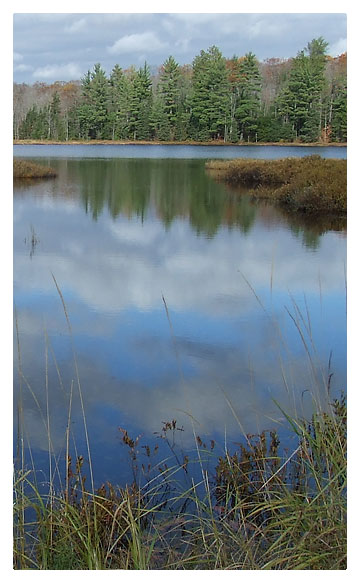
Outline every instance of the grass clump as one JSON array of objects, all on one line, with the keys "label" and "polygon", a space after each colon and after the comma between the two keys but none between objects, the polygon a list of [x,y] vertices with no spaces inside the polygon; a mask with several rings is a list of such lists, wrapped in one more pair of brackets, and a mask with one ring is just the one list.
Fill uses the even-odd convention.
[{"label": "grass clump", "polygon": [[14,159],[13,162],[13,179],[46,178],[57,177],[57,172],[53,169],[49,167],[45,166],[32,162],[26,160]]},{"label": "grass clump", "polygon": [[[153,465],[144,487],[135,482],[121,489],[106,483],[93,493],[87,491],[82,473],[83,458],[77,459],[74,471],[68,458],[68,486],[63,493],[41,496],[29,472],[17,475],[15,487],[15,526],[14,569],[155,569],[178,570],[201,569],[282,570],[304,569],[311,570],[346,569],[346,401],[343,397],[333,401],[328,412],[316,412],[310,421],[287,418],[294,438],[291,451],[280,451],[280,442],[275,432],[264,432],[259,435],[247,435],[234,451],[224,450],[210,472],[200,455],[193,463],[178,463],[171,467],[164,463]],[[122,429],[124,443],[134,461],[136,442]],[[210,448],[197,436],[200,454],[214,455],[214,443]],[[164,427],[163,439],[176,426],[174,421]],[[202,479],[197,480],[190,473],[200,467]]]},{"label": "grass clump", "polygon": [[251,189],[250,193],[254,198],[271,200],[291,210],[313,213],[328,213],[345,214],[347,207],[347,183],[346,160],[338,159],[324,159],[317,155],[313,155],[300,158],[288,158],[277,160],[267,160],[241,159],[229,161],[210,161],[206,165],[212,176],[233,186],[245,186]]}]

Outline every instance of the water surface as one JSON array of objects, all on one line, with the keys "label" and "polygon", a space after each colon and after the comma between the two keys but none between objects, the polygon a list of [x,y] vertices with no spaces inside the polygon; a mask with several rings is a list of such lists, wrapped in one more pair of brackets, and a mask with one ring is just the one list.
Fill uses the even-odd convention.
[{"label": "water surface", "polygon": [[[86,456],[84,429],[77,377],[78,369],[97,484],[109,479],[119,483],[131,478],[119,427],[126,428],[131,436],[143,435],[138,445],[160,442],[157,435],[165,421],[174,419],[185,429],[176,435],[184,450],[195,448],[192,431],[206,439],[214,438],[221,446],[239,441],[242,429],[247,432],[286,426],[275,399],[287,410],[311,414],[313,396],[322,396],[330,374],[334,394],[346,386],[346,316],[345,307],[346,225],[324,219],[306,220],[300,215],[287,216],[270,205],[253,205],[245,193],[240,196],[212,180],[205,171],[203,158],[209,157],[209,148],[175,152],[177,147],[156,146],[16,146],[15,155],[30,156],[59,170],[57,179],[14,185],[14,294],[23,373],[22,400],[25,427],[35,462],[46,470],[48,446],[46,412],[50,412],[51,447],[63,464],[69,404],[72,393],[71,430],[79,452]],[[241,154],[257,152],[258,157],[283,157],[287,148],[246,147]],[[321,156],[346,156],[346,148],[321,148]],[[18,404],[20,386],[15,348],[15,399]],[[211,148],[212,156],[233,155],[232,148]],[[59,286],[71,325],[70,335],[62,304],[53,277]],[[314,153],[314,149],[302,148],[295,155]]]},{"label": "water surface", "polygon": [[163,159],[174,158],[186,159],[221,158],[258,158],[273,159],[287,157],[295,157],[307,155],[318,155],[328,158],[346,158],[347,147],[333,146],[329,147],[315,146],[270,146],[250,145],[246,146],[230,145],[215,146],[187,145],[133,144],[124,145],[118,144],[94,144],[77,145],[65,144],[49,145],[44,144],[40,145],[14,145],[14,155],[26,157],[52,156],[68,158],[72,157],[81,158],[85,157],[98,158],[159,158]]}]

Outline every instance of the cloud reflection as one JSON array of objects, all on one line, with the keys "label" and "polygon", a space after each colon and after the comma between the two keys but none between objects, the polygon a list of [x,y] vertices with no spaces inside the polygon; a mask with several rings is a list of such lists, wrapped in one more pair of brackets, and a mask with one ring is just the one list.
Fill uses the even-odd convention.
[{"label": "cloud reflection", "polygon": [[[84,210],[84,201],[76,181],[67,187],[71,195],[54,196],[55,185],[33,187],[30,194],[15,189],[14,220],[14,284],[23,371],[31,389],[24,385],[23,404],[26,425],[33,448],[46,451],[48,445],[43,417],[46,411],[45,356],[48,352],[48,373],[53,448],[59,453],[64,447],[70,388],[74,387],[72,427],[78,440],[83,443],[83,430],[72,350],[64,314],[52,277],[53,272],[63,293],[73,330],[73,338],[92,442],[98,456],[104,447],[115,456],[119,446],[117,426],[126,427],[150,436],[161,429],[161,422],[175,418],[188,429],[182,437],[185,444],[192,443],[191,418],[199,435],[214,434],[236,440],[242,427],[247,433],[276,424],[282,415],[273,402],[274,397],[289,411],[304,407],[309,413],[313,404],[303,390],[315,391],[318,386],[299,335],[284,308],[284,304],[293,309],[290,293],[319,326],[319,356],[313,354],[316,371],[326,367],[330,350],[334,348],[335,386],[340,389],[345,381],[344,339],[345,335],[344,276],[346,241],[339,233],[324,233],[315,252],[306,248],[284,222],[259,211],[248,232],[221,224],[211,238],[204,233],[196,234],[187,217],[176,217],[167,225],[158,217],[151,202],[144,215],[120,213],[115,217],[104,209],[95,222]],[[32,258],[24,241],[31,224],[39,241]],[[168,320],[162,296],[166,299],[171,325]],[[15,372],[16,396],[19,382]],[[263,302],[266,312],[260,307],[258,299]]]}]

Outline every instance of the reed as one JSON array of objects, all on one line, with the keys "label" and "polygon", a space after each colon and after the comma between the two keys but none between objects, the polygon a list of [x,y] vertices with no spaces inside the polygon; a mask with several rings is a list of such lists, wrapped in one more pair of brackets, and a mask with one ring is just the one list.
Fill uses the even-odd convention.
[{"label": "reed", "polygon": [[249,194],[256,199],[268,199],[291,210],[302,211],[308,213],[326,213],[345,214],[347,207],[347,187],[346,160],[338,159],[324,159],[317,155],[313,155],[300,158],[287,158],[276,160],[239,159],[230,161],[220,161],[216,160],[207,162],[206,167],[211,176],[232,186],[244,186],[249,188]]},{"label": "reed", "polygon": [[[54,495],[55,488],[46,496],[40,495],[31,471],[15,474],[15,525],[21,521],[26,541],[15,538],[14,551],[14,568],[27,569],[246,569],[346,569],[346,408],[344,397],[333,401],[329,413],[315,413],[310,421],[286,417],[296,440],[292,451],[285,456],[280,451],[280,442],[275,432],[251,436],[232,455],[227,451],[217,459],[214,474],[204,470],[202,480],[196,483],[193,477],[187,489],[174,477],[184,470],[183,466],[152,468],[153,476],[141,489],[135,482],[123,488],[104,483],[94,494],[86,490],[81,468],[83,461],[81,456],[76,460],[75,469],[68,461],[69,489]],[[35,517],[24,524],[23,517],[30,509]],[[187,467],[187,473],[199,463],[197,459]]]}]

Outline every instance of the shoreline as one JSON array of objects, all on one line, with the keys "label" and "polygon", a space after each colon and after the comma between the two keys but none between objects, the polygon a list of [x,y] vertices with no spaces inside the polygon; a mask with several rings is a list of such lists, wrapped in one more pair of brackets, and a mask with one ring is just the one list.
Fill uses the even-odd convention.
[{"label": "shoreline", "polygon": [[124,140],[76,140],[66,141],[44,140],[13,140],[13,145],[157,145],[176,146],[180,145],[195,146],[219,146],[224,147],[239,146],[243,146],[247,147],[252,146],[268,146],[291,147],[347,147],[347,142],[343,143],[335,142],[328,143],[318,142],[311,143],[295,142],[239,142],[235,143],[211,141],[212,142],[182,141],[144,141],[140,140],[136,141]]}]

